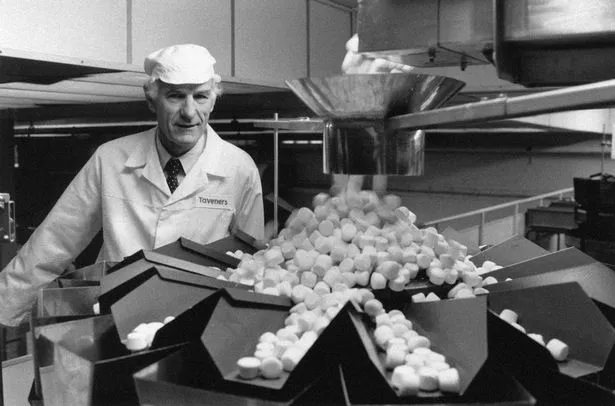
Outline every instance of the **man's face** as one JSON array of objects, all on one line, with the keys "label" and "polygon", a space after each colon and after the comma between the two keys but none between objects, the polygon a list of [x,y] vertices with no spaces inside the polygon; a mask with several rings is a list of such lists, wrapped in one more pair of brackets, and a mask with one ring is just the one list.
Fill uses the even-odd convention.
[{"label": "man's face", "polygon": [[156,113],[159,130],[159,135],[161,142],[168,152],[175,156],[179,156],[191,149],[205,133],[209,116],[214,106],[216,97],[212,88],[212,81],[202,84],[186,84],[176,85],[159,82],[158,97],[154,100],[148,100],[148,105],[151,110]]}]

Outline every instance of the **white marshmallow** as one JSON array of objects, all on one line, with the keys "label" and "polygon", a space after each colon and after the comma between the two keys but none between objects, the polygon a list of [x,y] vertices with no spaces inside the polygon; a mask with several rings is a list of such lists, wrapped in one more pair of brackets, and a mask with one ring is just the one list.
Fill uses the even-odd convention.
[{"label": "white marshmallow", "polygon": [[438,379],[439,387],[441,391],[446,392],[459,393],[460,389],[460,379],[458,371],[456,368],[451,368],[446,370],[440,371],[438,375]]},{"label": "white marshmallow", "polygon": [[405,359],[406,365],[410,366],[411,367],[417,372],[421,368],[426,365],[424,357],[421,356],[413,353],[408,353],[410,354],[407,354]]},{"label": "white marshmallow", "polygon": [[317,275],[313,272],[309,271],[306,271],[301,274],[301,284],[310,288],[314,288],[318,280],[318,279]]},{"label": "white marshmallow", "polygon": [[418,371],[419,379],[419,389],[426,391],[436,391],[439,387],[439,373],[435,369],[428,367],[423,367]]},{"label": "white marshmallow", "polygon": [[296,366],[300,361],[304,355],[305,351],[302,347],[298,346],[290,346],[284,353],[281,358],[282,365],[284,370],[289,372],[293,371]]},{"label": "white marshmallow", "polygon": [[457,299],[470,298],[475,297],[475,296],[472,290],[468,287],[469,288],[464,288],[459,290],[456,294],[454,298]]},{"label": "white marshmallow", "polygon": [[262,290],[262,294],[270,295],[275,296],[279,296],[280,294],[277,288],[275,287],[267,287]]},{"label": "white marshmallow", "polygon": [[503,320],[511,324],[513,323],[517,323],[518,319],[518,314],[512,310],[510,309],[503,309],[500,314],[499,317]]},{"label": "white marshmallow", "polygon": [[448,298],[454,298],[456,295],[461,289],[468,288],[468,287],[465,283],[461,282],[459,283],[449,290],[447,294]]},{"label": "white marshmallow", "polygon": [[389,289],[395,292],[399,292],[403,291],[405,287],[407,282],[406,278],[400,274],[398,277],[393,280],[389,281],[388,285]]},{"label": "white marshmallow", "polygon": [[487,276],[482,282],[482,287],[487,286],[489,285],[498,283],[498,281],[495,277],[491,276]]},{"label": "white marshmallow", "polygon": [[371,299],[364,303],[364,310],[368,315],[372,317],[375,317],[384,311],[382,303],[379,300],[375,299]]},{"label": "white marshmallow", "polygon": [[273,266],[278,265],[284,262],[284,257],[280,249],[281,248],[276,247],[266,251],[264,255],[265,257],[267,267],[268,266]]},{"label": "white marshmallow", "polygon": [[385,349],[389,340],[395,337],[392,328],[387,325],[381,325],[376,328],[374,332],[374,338],[376,342],[381,348]]},{"label": "white marshmallow", "polygon": [[427,337],[418,335],[416,336],[408,337],[407,342],[410,351],[413,352],[420,348],[426,348],[426,349],[430,348],[431,344],[430,340]]},{"label": "white marshmallow", "polygon": [[290,310],[291,313],[295,313],[300,314],[308,310],[305,304],[306,303],[301,302],[293,306]]},{"label": "white marshmallow", "polygon": [[405,363],[405,359],[407,352],[404,347],[398,346],[392,346],[386,351],[385,366],[388,369],[393,369]]},{"label": "white marshmallow", "polygon": [[315,309],[320,306],[322,300],[321,296],[316,293],[312,291],[308,291],[306,295],[304,301],[308,310],[312,310]]},{"label": "white marshmallow", "polygon": [[255,357],[244,357],[237,360],[237,365],[239,372],[239,377],[243,379],[249,380],[254,379],[259,375],[261,362],[262,361]]},{"label": "white marshmallow", "polygon": [[259,342],[269,342],[274,344],[278,341],[278,337],[274,333],[270,332],[264,332],[259,338]]},{"label": "white marshmallow", "polygon": [[320,317],[313,323],[312,327],[312,331],[313,331],[320,335],[324,330],[330,323],[330,322],[329,318],[322,316],[324,317]]},{"label": "white marshmallow", "polygon": [[375,272],[374,271],[371,275],[370,280],[370,285],[373,290],[378,290],[386,288],[387,284],[387,279],[382,274]]},{"label": "white marshmallow", "polygon": [[273,349],[273,353],[275,357],[281,358],[281,357],[286,350],[295,344],[288,340],[279,340],[275,345]]},{"label": "white marshmallow", "polygon": [[261,362],[260,367],[260,371],[262,376],[267,379],[276,379],[280,377],[283,371],[283,365],[281,361],[275,356],[264,358]]},{"label": "white marshmallow", "polygon": [[569,348],[567,344],[558,339],[554,338],[547,343],[546,347],[556,361],[564,361],[568,358],[569,352]]},{"label": "white marshmallow", "polygon": [[125,344],[126,348],[131,351],[140,351],[144,350],[148,348],[148,342],[147,333],[140,331],[133,331],[127,335],[127,338]]},{"label": "white marshmallow", "polygon": [[354,273],[356,281],[356,284],[362,286],[366,286],[369,284],[370,278],[370,272],[368,271],[358,271]]},{"label": "white marshmallow", "polygon": [[427,302],[437,301],[442,300],[433,292],[431,292],[426,296],[424,301]]},{"label": "white marshmallow", "polygon": [[259,342],[256,346],[256,351],[273,351],[275,347],[274,343],[270,342]]},{"label": "white marshmallow", "polygon": [[254,353],[254,357],[255,357],[262,361],[263,360],[266,358],[275,357],[273,350],[269,351],[263,350],[256,350]]}]

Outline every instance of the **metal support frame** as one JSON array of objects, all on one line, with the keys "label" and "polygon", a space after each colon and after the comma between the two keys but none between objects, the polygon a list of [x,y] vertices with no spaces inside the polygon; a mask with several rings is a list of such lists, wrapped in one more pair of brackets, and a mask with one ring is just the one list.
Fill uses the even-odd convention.
[{"label": "metal support frame", "polygon": [[[278,234],[279,222],[278,212],[279,192],[279,129],[276,127],[273,134],[274,140],[274,203],[274,215],[273,224],[274,228],[273,237],[277,238]],[[274,120],[278,122],[278,113],[274,113]]]}]

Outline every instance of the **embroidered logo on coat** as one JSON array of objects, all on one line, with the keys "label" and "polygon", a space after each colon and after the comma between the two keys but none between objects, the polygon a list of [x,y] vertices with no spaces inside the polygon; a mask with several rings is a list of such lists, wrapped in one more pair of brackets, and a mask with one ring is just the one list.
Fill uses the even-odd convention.
[{"label": "embroidered logo on coat", "polygon": [[211,195],[207,196],[196,196],[196,207],[213,209],[226,210],[233,210],[233,204],[231,195]]}]

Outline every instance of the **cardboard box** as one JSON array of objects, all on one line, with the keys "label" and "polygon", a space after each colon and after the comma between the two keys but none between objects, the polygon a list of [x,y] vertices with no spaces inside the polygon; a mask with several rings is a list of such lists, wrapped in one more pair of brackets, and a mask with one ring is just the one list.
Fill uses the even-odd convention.
[{"label": "cardboard box", "polygon": [[134,353],[129,352],[120,341],[111,316],[106,315],[97,317],[40,327],[36,329],[38,353],[38,368],[40,375],[44,405],[89,405],[134,404],[138,401],[132,374],[138,370],[181,348],[181,345]]}]

